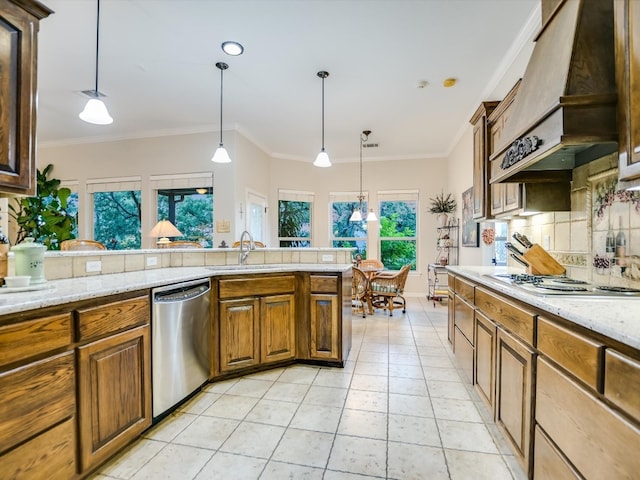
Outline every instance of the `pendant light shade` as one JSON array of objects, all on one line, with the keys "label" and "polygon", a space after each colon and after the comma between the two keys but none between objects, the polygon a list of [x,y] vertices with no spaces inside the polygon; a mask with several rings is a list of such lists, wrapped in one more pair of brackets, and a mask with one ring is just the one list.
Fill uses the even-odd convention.
[{"label": "pendant light shade", "polygon": [[330,167],[331,163],[328,155],[325,150],[324,139],[324,104],[325,106],[324,97],[324,81],[329,75],[329,73],[325,71],[319,71],[316,75],[322,79],[322,145],[321,150],[313,163],[314,166],[321,167]]},{"label": "pendant light shade", "polygon": [[109,114],[104,102],[99,98],[107,96],[98,91],[99,67],[99,36],[100,14],[100,0],[97,0],[96,54],[95,59],[95,89],[81,92],[90,97],[82,112],[79,114],[79,118],[86,122],[99,125],[107,125],[113,123],[113,119]]},{"label": "pendant light shade", "polygon": [[[359,207],[355,209],[349,219],[349,221],[354,222],[361,222],[363,219],[363,202],[365,197],[363,193],[362,180],[362,145],[368,138],[371,133],[372,132],[368,130],[364,130],[360,135],[360,192],[358,196],[359,203]],[[366,221],[368,222],[377,221],[378,219],[376,215],[371,208],[366,215]]]},{"label": "pendant light shade", "polygon": [[220,70],[220,141],[219,146],[216,150],[212,158],[212,162],[217,163],[230,163],[231,160],[226,150],[223,145],[222,136],[223,112],[223,71],[229,68],[228,64],[223,62],[219,62],[214,65]]}]

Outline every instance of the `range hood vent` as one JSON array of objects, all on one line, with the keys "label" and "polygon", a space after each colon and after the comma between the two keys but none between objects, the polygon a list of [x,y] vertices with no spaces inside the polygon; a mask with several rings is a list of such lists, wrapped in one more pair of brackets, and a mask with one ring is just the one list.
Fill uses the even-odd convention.
[{"label": "range hood vent", "polygon": [[558,170],[569,170],[617,150],[616,106],[617,102],[614,61],[613,0],[542,0],[543,24],[514,102],[499,145],[495,146],[490,159],[490,182],[537,182],[552,179]]}]

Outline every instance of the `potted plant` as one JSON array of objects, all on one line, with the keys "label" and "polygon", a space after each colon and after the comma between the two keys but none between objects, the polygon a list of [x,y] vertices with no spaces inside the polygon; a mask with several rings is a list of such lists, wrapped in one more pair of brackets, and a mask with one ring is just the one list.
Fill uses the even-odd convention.
[{"label": "potted plant", "polygon": [[447,225],[448,218],[449,214],[455,212],[457,205],[456,201],[449,192],[446,196],[442,192],[434,198],[430,198],[431,203],[430,212],[438,215],[439,226],[442,227]]},{"label": "potted plant", "polygon": [[26,237],[32,237],[35,241],[43,244],[50,250],[59,250],[61,242],[65,240],[75,238],[74,232],[76,225],[76,218],[68,212],[68,201],[71,191],[67,188],[60,188],[60,180],[47,178],[53,167],[50,163],[43,171],[37,170],[37,195],[32,197],[16,197],[14,203],[9,205],[10,215],[15,221],[18,228],[14,245],[20,244]]}]

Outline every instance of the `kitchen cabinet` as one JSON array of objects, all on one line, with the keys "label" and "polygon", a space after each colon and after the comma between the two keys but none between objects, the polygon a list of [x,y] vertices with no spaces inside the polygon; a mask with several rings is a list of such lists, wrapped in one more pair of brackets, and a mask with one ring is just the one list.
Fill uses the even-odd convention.
[{"label": "kitchen cabinet", "polygon": [[78,310],[78,335],[81,343],[78,349],[78,419],[80,471],[85,472],[106,460],[138,436],[151,424],[150,329],[150,306],[148,294]]},{"label": "kitchen cabinet", "polygon": [[627,0],[614,0],[616,82],[618,95],[619,171],[619,180],[624,181],[629,181],[635,186],[640,185],[640,5],[637,1]]},{"label": "kitchen cabinet", "polygon": [[[517,82],[488,117],[489,143],[487,160],[486,164],[487,172],[489,172],[489,156],[492,154],[501,146],[502,134],[510,116],[512,106],[520,84],[520,80]],[[521,207],[522,187],[521,183],[496,183],[489,185],[490,191],[490,208],[489,217],[491,218],[514,211]]]},{"label": "kitchen cabinet", "polygon": [[470,122],[473,126],[473,218],[476,220],[482,220],[487,218],[489,213],[490,198],[489,181],[489,169],[488,160],[489,156],[488,121],[488,117],[499,104],[496,100],[489,102],[482,102],[470,120]]},{"label": "kitchen cabinet", "polygon": [[0,462],[3,478],[13,478],[28,479],[37,476],[59,479],[69,479],[76,473],[75,394],[75,355],[72,348],[73,318],[70,311],[46,315],[35,313],[17,322],[15,316],[6,319],[0,326],[0,425]]},{"label": "kitchen cabinet", "polygon": [[0,122],[0,192],[33,195],[36,188],[36,129],[37,87],[37,36],[39,28],[39,22],[53,12],[42,4],[34,0],[0,0],[0,43],[3,47],[0,51]]},{"label": "kitchen cabinet", "polygon": [[[455,323],[455,342],[461,342],[463,346],[453,345],[456,358],[464,371],[473,370],[472,383],[529,477],[535,480],[597,478],[634,478],[640,470],[640,460],[635,453],[640,442],[640,351],[615,341],[514,298],[456,272],[449,275],[453,301],[465,306],[449,312],[449,324]],[[472,308],[474,313],[473,342],[469,342],[462,332],[469,331],[468,318]]]},{"label": "kitchen cabinet", "polygon": [[294,359],[296,355],[295,298],[295,275],[279,275],[248,278],[221,279],[218,284],[219,315],[214,327],[217,331],[218,340],[213,344],[219,346],[214,369],[218,374],[233,372],[268,363]]},{"label": "kitchen cabinet", "polygon": [[309,319],[309,359],[343,361],[342,341],[343,337],[342,331],[339,294],[339,282],[337,276],[321,275],[309,275],[310,298],[309,309],[310,314]]}]

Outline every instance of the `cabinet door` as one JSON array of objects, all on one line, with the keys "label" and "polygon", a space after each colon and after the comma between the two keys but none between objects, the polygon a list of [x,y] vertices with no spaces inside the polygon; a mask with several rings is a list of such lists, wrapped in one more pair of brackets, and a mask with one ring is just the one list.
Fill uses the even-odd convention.
[{"label": "cabinet door", "polygon": [[454,338],[455,313],[454,300],[454,293],[449,290],[448,297],[448,339],[449,343],[453,346]]},{"label": "cabinet door", "polygon": [[522,184],[518,183],[504,183],[503,210],[504,213],[515,210],[521,208],[522,202]]},{"label": "cabinet door", "polygon": [[0,44],[2,48],[0,52],[0,107],[0,191],[34,195],[36,186],[35,147],[36,105],[36,71],[38,19],[45,17],[51,12],[38,2],[28,2],[33,4],[29,14],[13,2],[2,0],[0,4]]},{"label": "cabinet door", "polygon": [[228,300],[220,301],[220,372],[227,372],[259,364],[260,360],[259,349],[259,334],[260,302],[258,298],[247,298],[249,299]]},{"label": "cabinet door", "polygon": [[475,330],[475,385],[476,389],[489,408],[489,412],[493,413],[495,402],[495,384],[496,346],[497,328],[495,323],[481,313],[476,311],[475,316],[476,327]]},{"label": "cabinet door", "polygon": [[486,187],[487,181],[486,158],[486,116],[482,116],[474,125],[473,130],[473,219],[485,218],[486,214]]},{"label": "cabinet door", "polygon": [[144,431],[151,423],[151,402],[149,326],[147,325],[102,339],[78,348],[78,403],[81,471],[85,471],[104,461]]},{"label": "cabinet door", "polygon": [[292,294],[270,296],[261,298],[260,303],[261,324],[260,328],[261,348],[261,362],[265,363],[294,358],[296,353],[295,346],[295,296]]},{"label": "cabinet door", "polygon": [[318,359],[323,359],[340,360],[340,354],[339,341],[340,337],[338,307],[339,309],[338,296],[329,294],[310,294],[310,357]]},{"label": "cabinet door", "polygon": [[504,211],[505,199],[505,184],[499,183],[490,185],[491,191],[491,214],[494,215],[500,214]]},{"label": "cabinet door", "polygon": [[497,423],[504,433],[506,438],[512,445],[514,452],[526,471],[530,469],[532,426],[532,393],[534,352],[529,348],[501,329],[498,329],[497,344],[496,408],[495,414]]},{"label": "cabinet door", "polygon": [[640,5],[637,1],[623,0],[617,0],[615,4],[616,42],[616,77],[618,92],[619,163],[619,175],[621,180],[630,180],[640,178],[640,72],[638,68],[640,61]]}]

